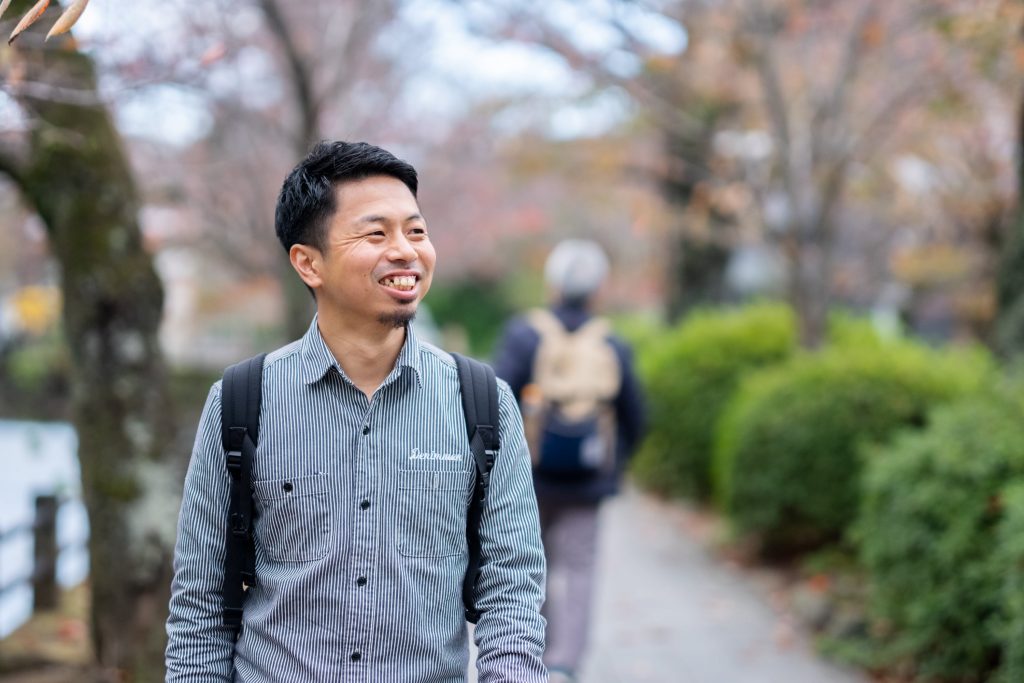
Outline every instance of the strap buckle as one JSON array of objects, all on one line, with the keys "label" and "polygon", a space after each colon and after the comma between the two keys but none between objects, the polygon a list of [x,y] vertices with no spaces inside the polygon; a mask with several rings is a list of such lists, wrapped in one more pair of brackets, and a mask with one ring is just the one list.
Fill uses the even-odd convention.
[{"label": "strap buckle", "polygon": [[234,478],[240,476],[242,463],[242,454],[240,450],[227,451],[226,461],[226,465],[229,472]]},{"label": "strap buckle", "polygon": [[231,515],[231,531],[233,535],[243,537],[248,536],[249,526],[249,521],[247,516],[238,512],[236,512]]},{"label": "strap buckle", "polygon": [[237,628],[241,625],[243,611],[242,607],[238,607],[224,606],[223,611],[223,619],[226,626]]}]

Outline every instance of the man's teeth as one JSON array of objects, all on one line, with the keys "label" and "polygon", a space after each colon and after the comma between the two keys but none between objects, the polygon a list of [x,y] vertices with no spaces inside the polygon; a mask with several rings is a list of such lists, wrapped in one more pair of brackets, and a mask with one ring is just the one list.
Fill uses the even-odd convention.
[{"label": "man's teeth", "polygon": [[416,276],[398,276],[396,277],[382,279],[382,283],[386,286],[396,289],[403,290],[411,290],[416,284]]}]

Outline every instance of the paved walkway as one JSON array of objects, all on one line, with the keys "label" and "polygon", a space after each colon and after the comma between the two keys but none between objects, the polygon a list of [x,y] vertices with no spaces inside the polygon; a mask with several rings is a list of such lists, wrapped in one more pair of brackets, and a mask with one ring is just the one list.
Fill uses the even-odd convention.
[{"label": "paved walkway", "polygon": [[701,521],[695,514],[629,490],[607,504],[603,511],[597,599],[589,656],[579,676],[580,683],[867,683],[867,678],[821,660],[787,614],[771,605],[767,589],[756,584],[749,575],[710,557],[699,540]]}]

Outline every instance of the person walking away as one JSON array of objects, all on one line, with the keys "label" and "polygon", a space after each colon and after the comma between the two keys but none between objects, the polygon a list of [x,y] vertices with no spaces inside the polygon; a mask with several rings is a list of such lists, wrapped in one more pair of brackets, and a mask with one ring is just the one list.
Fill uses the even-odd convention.
[{"label": "person walking away", "polygon": [[628,344],[611,333],[608,321],[593,314],[599,289],[607,276],[608,260],[599,245],[589,240],[566,240],[557,245],[546,262],[545,278],[551,300],[549,308],[533,310],[508,322],[493,362],[497,375],[508,382],[522,409],[532,456],[534,482],[539,504],[544,546],[548,563],[548,592],[544,612],[548,620],[546,662],[553,681],[573,681],[587,643],[597,546],[600,502],[617,491],[624,467],[641,436],[645,414]]},{"label": "person walking away", "polygon": [[[222,424],[222,404],[236,406],[233,378],[227,391],[215,382],[206,401],[185,482],[176,546],[166,654],[166,682],[239,682],[454,683],[466,681],[469,656],[467,619],[477,619],[478,679],[482,683],[541,683],[545,681],[543,600],[545,567],[528,451],[522,423],[511,389],[502,381],[495,388],[498,446],[489,438],[470,443],[454,357],[420,340],[410,323],[431,282],[436,256],[417,198],[418,177],[411,165],[367,143],[327,142],[318,144],[286,177],[276,207],[276,232],[298,275],[315,296],[317,311],[304,337],[267,355],[253,385],[261,391],[257,431]],[[471,496],[488,482],[476,472],[477,453],[493,461],[478,528],[468,518]],[[233,562],[234,538],[251,533],[251,553]],[[479,550],[479,573],[469,572],[468,535]],[[228,444],[240,434],[245,460]],[[252,486],[236,486],[239,469]]]}]

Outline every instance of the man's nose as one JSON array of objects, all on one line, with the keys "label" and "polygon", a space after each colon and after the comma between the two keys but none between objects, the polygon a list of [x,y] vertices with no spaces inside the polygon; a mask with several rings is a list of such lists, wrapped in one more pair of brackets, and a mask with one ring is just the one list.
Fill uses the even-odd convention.
[{"label": "man's nose", "polygon": [[413,246],[404,233],[399,233],[390,240],[388,254],[388,258],[393,261],[411,262],[417,260],[417,253]]}]

